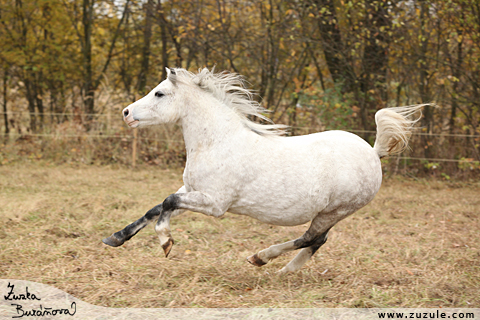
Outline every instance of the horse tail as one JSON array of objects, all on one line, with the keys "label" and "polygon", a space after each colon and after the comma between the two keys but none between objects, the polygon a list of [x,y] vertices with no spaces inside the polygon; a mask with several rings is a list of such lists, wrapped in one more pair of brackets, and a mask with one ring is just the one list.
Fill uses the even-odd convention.
[{"label": "horse tail", "polygon": [[[415,123],[419,121],[421,117],[421,108],[427,104],[420,104],[422,105],[417,105],[380,109],[375,115],[375,120],[377,127],[376,141],[373,147],[379,156],[381,158],[387,156],[402,153],[408,146],[408,142]],[[416,117],[413,115],[420,111],[420,115]]]}]

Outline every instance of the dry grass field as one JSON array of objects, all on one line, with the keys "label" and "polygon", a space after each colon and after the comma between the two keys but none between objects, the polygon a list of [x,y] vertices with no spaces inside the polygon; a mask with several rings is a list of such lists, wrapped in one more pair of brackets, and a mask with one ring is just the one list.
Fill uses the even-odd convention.
[{"label": "dry grass field", "polygon": [[181,170],[159,170],[151,166],[134,170],[92,166],[70,166],[11,165],[0,167],[0,278],[29,280],[52,285],[92,304],[113,307],[480,307],[480,183],[457,183],[425,180],[417,181],[396,177],[386,179],[379,193],[372,203],[333,228],[326,243],[308,264],[295,274],[279,275],[275,273],[293,257],[293,253],[279,258],[259,269],[247,263],[246,257],[269,245],[297,238],[308,226],[288,227],[270,226],[250,218],[227,214],[219,220],[196,213],[187,213],[171,220],[172,234],[176,241],[169,258],[165,257],[151,225],[120,248],[107,247],[100,240],[138,218],[181,186]]}]

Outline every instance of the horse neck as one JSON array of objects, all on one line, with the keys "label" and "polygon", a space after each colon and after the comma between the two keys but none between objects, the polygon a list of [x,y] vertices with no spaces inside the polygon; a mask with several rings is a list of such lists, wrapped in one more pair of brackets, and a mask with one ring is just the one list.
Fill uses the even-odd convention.
[{"label": "horse neck", "polygon": [[241,118],[236,112],[213,97],[205,95],[196,99],[192,99],[184,104],[186,113],[181,120],[182,129],[187,153],[199,151],[215,147],[238,137],[238,134],[248,130],[243,123]]}]

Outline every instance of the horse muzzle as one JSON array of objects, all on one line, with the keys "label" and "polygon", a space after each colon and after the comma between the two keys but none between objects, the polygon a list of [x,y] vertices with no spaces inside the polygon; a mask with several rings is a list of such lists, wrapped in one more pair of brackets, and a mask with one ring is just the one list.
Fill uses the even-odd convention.
[{"label": "horse muzzle", "polygon": [[130,127],[135,128],[139,126],[139,120],[135,119],[134,120],[132,109],[131,111],[130,107],[131,106],[127,107],[122,111],[124,122]]}]

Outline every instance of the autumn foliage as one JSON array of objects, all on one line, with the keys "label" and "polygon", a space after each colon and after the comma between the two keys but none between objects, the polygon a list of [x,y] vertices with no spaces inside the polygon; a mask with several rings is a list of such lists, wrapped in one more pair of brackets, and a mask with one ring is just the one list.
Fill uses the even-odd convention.
[{"label": "autumn foliage", "polygon": [[[399,159],[390,159],[386,167],[393,172],[425,173],[447,178],[479,172],[480,43],[480,3],[476,0],[414,0],[410,1],[364,0],[249,1],[231,0],[153,1],[122,0],[118,1],[72,0],[0,0],[0,26],[3,118],[2,129],[9,152],[2,152],[0,161],[12,161],[14,152],[32,156],[25,140],[35,144],[35,152],[55,153],[55,144],[43,140],[68,136],[61,132],[84,136],[110,135],[112,139],[97,139],[92,148],[85,147],[81,138],[74,137],[76,150],[91,149],[90,160],[129,162],[120,153],[130,148],[130,144],[122,145],[124,137],[119,110],[141,96],[165,77],[165,66],[180,67],[195,71],[204,66],[239,73],[246,77],[274,121],[290,125],[293,135],[332,129],[353,130],[372,144],[375,134],[374,114],[380,108],[429,102],[436,104],[424,108],[421,128],[413,137],[412,150]],[[182,158],[182,144],[172,144],[172,135],[181,140],[173,128],[169,131],[141,133],[144,139],[141,161],[150,162],[173,150]],[[68,145],[61,150],[73,149],[71,138]],[[97,146],[106,143],[107,148]]]}]

